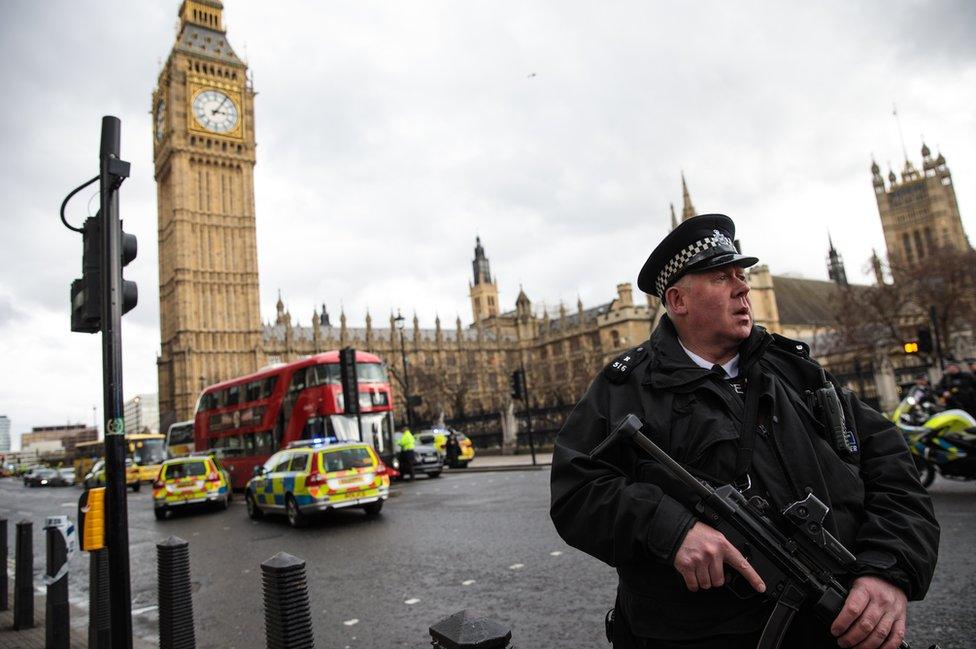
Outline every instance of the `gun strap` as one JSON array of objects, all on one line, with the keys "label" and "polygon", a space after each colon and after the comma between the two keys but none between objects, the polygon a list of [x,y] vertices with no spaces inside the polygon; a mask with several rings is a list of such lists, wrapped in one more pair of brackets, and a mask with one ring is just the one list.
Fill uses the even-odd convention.
[{"label": "gun strap", "polygon": [[759,422],[759,398],[762,390],[759,363],[757,360],[748,368],[745,393],[744,415],[738,448],[734,477],[736,485],[745,484],[751,467],[755,438],[756,428]]}]

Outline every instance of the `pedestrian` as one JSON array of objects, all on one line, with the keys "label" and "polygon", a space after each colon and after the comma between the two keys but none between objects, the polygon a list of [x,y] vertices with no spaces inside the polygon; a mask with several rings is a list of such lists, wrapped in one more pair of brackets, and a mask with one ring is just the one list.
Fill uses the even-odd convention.
[{"label": "pedestrian", "polygon": [[454,430],[449,429],[445,441],[445,447],[446,461],[447,465],[453,468],[457,466],[460,453],[460,448],[457,435]]},{"label": "pedestrian", "polygon": [[414,471],[414,456],[415,440],[409,428],[404,428],[398,443],[400,448],[399,455],[400,466],[399,470],[402,478],[406,479],[409,473],[409,480],[413,480],[415,476]]},{"label": "pedestrian", "polygon": [[[740,552],[668,490],[673,487],[661,465],[622,442],[596,460],[588,455],[628,413],[645,420],[644,432],[683,466],[712,485],[735,484],[746,496],[761,495],[776,511],[812,492],[831,508],[824,526],[858,558],[842,612],[829,626],[815,618],[806,604],[795,617],[782,646],[801,649],[846,647],[894,649],[905,635],[907,600],[924,597],[936,564],[939,529],[904,440],[892,424],[845,389],[840,392],[849,434],[844,449],[835,449],[804,395],[822,386],[820,370],[805,344],[772,334],[754,323],[744,269],[759,261],[737,252],[733,220],[716,214],[695,216],[681,223],[654,249],[638,276],[638,287],[660,299],[667,310],[648,341],[618,357],[600,373],[567,419],[556,440],[551,477],[551,517],[559,534],[571,545],[618,569],[616,604],[608,633],[616,647],[700,649],[754,647],[773,606],[770,597],[739,597],[726,588],[726,569],[740,573],[757,592],[766,586]],[[752,418],[745,411],[747,402],[756,404]],[[757,424],[746,429],[741,422],[751,419]]]}]

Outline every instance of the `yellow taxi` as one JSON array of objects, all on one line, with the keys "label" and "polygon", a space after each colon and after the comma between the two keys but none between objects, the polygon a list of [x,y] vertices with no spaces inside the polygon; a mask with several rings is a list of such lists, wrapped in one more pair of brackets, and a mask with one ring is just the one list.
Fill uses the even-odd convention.
[{"label": "yellow taxi", "polygon": [[253,519],[259,519],[266,513],[285,513],[292,528],[306,526],[310,514],[341,508],[362,507],[370,517],[379,514],[389,494],[390,477],[387,468],[368,444],[355,442],[329,443],[323,440],[307,440],[293,443],[272,456],[261,466],[254,467],[254,475],[246,485],[245,496],[248,514]]},{"label": "yellow taxi", "polygon": [[[105,460],[100,458],[91,468],[85,476],[83,480],[83,485],[86,489],[99,486],[104,487],[106,483],[105,474]],[[140,468],[134,464],[131,458],[126,458],[125,463],[125,471],[126,485],[134,491],[139,491],[141,486],[140,477]]]},{"label": "yellow taxi", "polygon": [[153,486],[153,496],[154,514],[158,520],[164,519],[173,509],[192,505],[209,505],[226,510],[232,499],[229,475],[214,455],[192,455],[163,461]]},{"label": "yellow taxi", "polygon": [[[416,437],[418,443],[434,446],[441,455],[446,457],[446,440],[451,430],[447,429],[429,429],[420,431]],[[458,431],[453,431],[458,441],[459,447],[459,454],[456,460],[447,465],[453,468],[466,468],[469,462],[474,458],[475,454],[472,442],[465,434]]]}]

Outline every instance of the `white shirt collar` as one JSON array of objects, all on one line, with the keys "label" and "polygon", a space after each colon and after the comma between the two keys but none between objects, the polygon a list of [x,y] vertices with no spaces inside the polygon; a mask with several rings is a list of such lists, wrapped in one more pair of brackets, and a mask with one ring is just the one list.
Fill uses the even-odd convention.
[{"label": "white shirt collar", "polygon": [[[683,345],[679,338],[679,344],[693,362],[700,367],[710,371],[715,364],[710,362],[691,351]],[[737,378],[739,371],[739,354],[737,353],[731,360],[721,366],[729,378]]]}]

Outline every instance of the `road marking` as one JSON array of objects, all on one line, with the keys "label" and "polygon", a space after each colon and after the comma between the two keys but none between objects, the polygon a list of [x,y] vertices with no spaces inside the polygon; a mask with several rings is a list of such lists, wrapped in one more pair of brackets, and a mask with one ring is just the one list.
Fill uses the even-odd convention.
[{"label": "road marking", "polygon": [[72,508],[78,505],[76,504],[78,503],[68,502],[66,503],[61,503],[60,507],[68,507]]},{"label": "road marking", "polygon": [[524,568],[524,564],[520,563],[516,563],[508,567],[511,570],[518,570]]},{"label": "road marking", "polygon": [[408,605],[413,605],[421,601],[417,598],[411,598],[404,601],[404,603]]},{"label": "road marking", "polygon": [[469,579],[462,582],[463,587],[464,586],[468,586],[471,585],[475,583],[475,580],[471,579]]},{"label": "road marking", "polygon": [[551,557],[552,556],[555,557],[559,556],[563,554],[562,551],[554,551],[549,553]]},{"label": "road marking", "polygon": [[[358,624],[359,620],[355,618],[342,622],[346,626],[352,626]],[[324,614],[328,611],[323,611]]]},{"label": "road marking", "polygon": [[139,615],[153,611],[159,608],[155,605],[148,606],[130,611],[132,615]]}]

